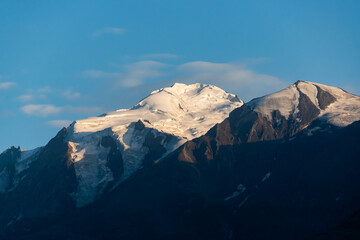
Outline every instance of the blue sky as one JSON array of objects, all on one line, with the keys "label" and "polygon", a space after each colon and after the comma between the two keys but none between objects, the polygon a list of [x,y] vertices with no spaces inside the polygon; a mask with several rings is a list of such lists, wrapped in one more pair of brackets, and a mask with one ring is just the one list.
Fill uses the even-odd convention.
[{"label": "blue sky", "polygon": [[276,91],[298,80],[312,81],[341,87],[355,94],[360,94],[360,1],[355,0],[333,1],[279,1],[179,0],[84,1],[40,1],[0,0],[0,126],[1,130],[0,151],[12,145],[29,149],[46,144],[60,129],[70,121],[96,115],[117,109],[130,107],[153,90],[179,82],[189,83],[200,82],[215,84],[247,101],[255,97]]}]

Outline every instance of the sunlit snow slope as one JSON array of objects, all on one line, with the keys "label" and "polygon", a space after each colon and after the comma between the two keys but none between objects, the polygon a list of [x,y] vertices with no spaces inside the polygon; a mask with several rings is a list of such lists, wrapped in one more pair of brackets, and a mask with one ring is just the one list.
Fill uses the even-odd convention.
[{"label": "sunlit snow slope", "polygon": [[[130,109],[123,109],[108,113],[102,116],[76,121],[69,126],[67,139],[72,149],[71,158],[74,163],[78,184],[77,191],[74,196],[78,206],[82,206],[92,201],[101,193],[108,190],[125,179],[149,161],[154,161],[159,159],[175,149],[186,141],[203,135],[213,126],[226,118],[232,110],[243,105],[243,102],[236,97],[213,85],[197,84],[188,85],[177,83],[170,87],[154,91],[147,97]],[[122,159],[122,163],[111,161],[114,154]]]},{"label": "sunlit snow slope", "polygon": [[[274,111],[279,111],[282,116],[287,120],[292,119],[296,121],[299,121],[301,117],[310,119],[310,116],[303,116],[306,114],[312,114],[314,119],[318,119],[335,126],[344,127],[356,121],[360,120],[360,97],[349,93],[342,89],[312,82],[299,81],[285,89],[273,94],[267,95],[263,97],[255,99],[247,104],[256,112],[258,112],[265,116],[268,120],[273,121]],[[312,111],[308,110],[312,107]]]}]

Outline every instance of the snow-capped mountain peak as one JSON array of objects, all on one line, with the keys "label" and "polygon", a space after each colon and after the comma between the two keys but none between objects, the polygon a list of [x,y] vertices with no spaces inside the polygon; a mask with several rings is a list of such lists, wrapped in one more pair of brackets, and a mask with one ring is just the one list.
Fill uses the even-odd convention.
[{"label": "snow-capped mountain peak", "polygon": [[[177,83],[172,86],[154,91],[147,97],[130,109],[122,109],[99,116],[77,121],[71,124],[68,129],[67,140],[71,148],[71,156],[78,180],[78,191],[73,195],[80,207],[94,200],[97,195],[109,188],[109,182],[116,184],[122,181],[144,165],[144,161],[154,161],[168,154],[187,141],[205,134],[211,127],[227,118],[231,111],[243,105],[243,102],[234,95],[212,85],[198,83],[189,85]],[[110,167],[108,157],[112,152],[121,155],[122,161],[116,169]],[[114,142],[110,148],[102,144],[104,140],[109,141],[109,136]]]},{"label": "snow-capped mountain peak", "polygon": [[[239,107],[244,103],[235,96],[217,87],[212,85],[198,83],[189,85],[177,83],[170,87],[164,88],[154,91],[147,97],[130,109],[122,109],[108,113],[103,116],[76,121],[73,127],[75,134],[80,133],[88,133],[100,131],[110,127],[115,128],[138,120],[143,119],[152,124],[156,129],[182,137],[190,139],[199,136],[207,131],[211,126],[225,118],[232,109]],[[199,123],[194,125],[193,121]]]},{"label": "snow-capped mountain peak", "polygon": [[360,120],[360,97],[349,93],[340,88],[333,87],[317,83],[302,81],[297,81],[297,82],[278,92],[271,94],[252,100],[248,104],[253,110],[262,114],[271,121],[274,111],[279,111],[282,116],[287,120],[290,118],[295,120],[306,110],[313,109],[311,114],[316,115],[316,119],[321,119],[335,126],[346,126],[355,121]]}]

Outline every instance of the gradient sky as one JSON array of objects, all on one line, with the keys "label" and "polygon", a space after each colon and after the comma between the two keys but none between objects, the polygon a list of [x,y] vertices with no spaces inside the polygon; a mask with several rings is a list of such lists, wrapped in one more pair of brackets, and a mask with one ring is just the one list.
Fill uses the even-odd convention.
[{"label": "gradient sky", "polygon": [[189,0],[142,1],[138,0],[94,1],[89,0],[65,1],[46,0],[40,1],[0,0],[0,152],[13,145],[28,149],[44,145],[65,125],[71,121],[134,105],[153,90],[169,86],[175,82],[193,83],[198,82],[215,84],[247,101],[290,85],[297,80],[311,81],[341,87],[350,92],[360,95],[360,0],[293,1]]}]

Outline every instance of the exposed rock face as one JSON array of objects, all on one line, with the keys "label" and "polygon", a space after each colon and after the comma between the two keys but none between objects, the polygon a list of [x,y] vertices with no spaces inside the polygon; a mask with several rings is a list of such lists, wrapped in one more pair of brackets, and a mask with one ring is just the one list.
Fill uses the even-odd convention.
[{"label": "exposed rock face", "polygon": [[112,137],[108,136],[104,136],[101,141],[101,145],[106,148],[110,148],[109,155],[108,153],[107,160],[107,165],[110,170],[111,170],[113,177],[113,181],[108,184],[107,188],[108,188],[105,192],[109,190],[116,182],[118,182],[122,175],[124,171],[123,160],[121,152],[117,145],[115,140]]},{"label": "exposed rock face", "polygon": [[330,93],[323,90],[318,86],[316,86],[318,92],[317,97],[317,98],[319,102],[319,106],[321,110],[325,110],[327,106],[328,106],[332,103],[336,101],[336,98],[330,94]]},{"label": "exposed rock face", "polygon": [[[11,225],[17,222],[30,222],[35,219],[57,215],[75,208],[75,204],[70,195],[75,191],[77,184],[73,165],[70,160],[69,145],[64,140],[66,133],[66,129],[62,129],[43,149],[39,151],[35,161],[31,162],[30,166],[21,173],[21,179],[15,188],[9,190],[0,196],[1,215],[0,220],[2,228],[1,230],[4,231],[4,227],[8,227],[8,230],[11,230]],[[19,149],[11,149],[12,155],[19,155]]]},{"label": "exposed rock face", "polygon": [[21,153],[20,148],[11,147],[4,152],[0,155],[0,194],[6,192],[12,187],[14,183],[15,171],[15,164],[16,160],[20,158]]},{"label": "exposed rock face", "polygon": [[299,122],[298,126],[297,127],[298,129],[302,129],[319,116],[320,112],[320,111],[311,101],[309,97],[300,91],[299,90],[300,95],[298,109],[299,107],[299,112],[297,118]]}]

